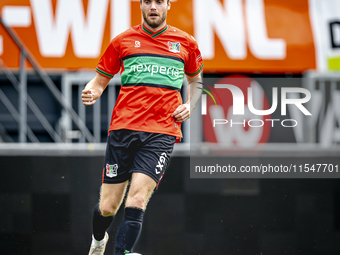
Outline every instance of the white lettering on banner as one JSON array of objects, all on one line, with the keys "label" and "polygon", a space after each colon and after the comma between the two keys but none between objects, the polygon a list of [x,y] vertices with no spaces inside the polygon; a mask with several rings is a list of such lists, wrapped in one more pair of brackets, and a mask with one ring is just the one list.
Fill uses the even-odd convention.
[{"label": "white lettering on banner", "polygon": [[[226,115],[222,106],[218,105],[213,105],[209,107],[210,118],[212,122],[216,119],[220,119],[220,124],[229,122],[224,120],[232,119],[234,125],[231,127],[230,125],[216,125],[214,128],[217,143],[222,144],[226,146],[232,146],[234,141],[239,146],[243,147],[248,148],[252,147],[258,144],[261,139],[263,132],[264,127],[252,127],[247,130],[244,129],[243,123],[247,120],[255,119],[263,121],[263,116],[257,116],[250,112],[248,108],[245,109],[244,115],[233,115],[233,110],[234,106],[230,106]],[[254,100],[254,107],[257,109],[263,109],[264,96],[264,92],[261,86],[256,82],[251,84],[253,92]],[[237,123],[242,123],[242,125],[235,125]]]},{"label": "white lettering on banner", "polygon": [[31,5],[36,28],[37,37],[41,54],[45,57],[63,57],[65,54],[68,38],[71,30],[71,36],[75,55],[80,58],[95,58],[100,55],[107,13],[108,4],[108,0],[89,0],[86,20],[82,0],[61,0],[57,1],[56,14],[54,19],[51,0],[30,0]]},{"label": "white lettering on banner", "polygon": [[[248,39],[249,47],[253,55],[259,59],[284,59],[286,56],[286,42],[282,39],[272,39],[268,38],[264,8],[264,0],[246,0],[245,9],[246,18],[244,18],[242,0],[224,0],[222,5],[219,0],[213,0],[209,1],[203,0],[194,0],[194,29],[195,37],[200,47],[204,59],[213,59],[215,56],[214,30],[230,59],[247,59],[247,48],[246,31],[248,31]],[[245,19],[247,23],[247,30],[244,22]]]},{"label": "white lettering on banner", "polygon": [[7,26],[14,27],[29,27],[31,24],[31,11],[30,7],[26,6],[4,6],[2,9],[2,14],[3,20]]},{"label": "white lettering on banner", "polygon": [[246,0],[246,6],[247,26],[249,45],[251,51],[254,56],[259,59],[286,59],[286,42],[282,39],[270,39],[268,38],[266,22],[264,11],[264,4],[263,0]]},{"label": "white lettering on banner", "polygon": [[194,0],[194,29],[195,37],[200,47],[203,59],[213,59],[215,56],[214,29],[230,59],[245,59],[247,55],[247,51],[245,31],[244,20],[243,15],[242,0],[224,0],[224,7],[219,0]]},{"label": "white lettering on banner", "polygon": [[131,1],[123,0],[111,0],[111,37],[112,39],[129,28],[131,27]]},{"label": "white lettering on banner", "polygon": [[326,29],[324,29],[324,21],[322,15],[320,15],[320,10],[323,10],[322,1],[318,0],[309,0],[309,12],[310,20],[312,28],[313,36],[315,47],[316,59],[317,69],[320,71],[324,71],[328,69],[326,48],[327,50],[326,41]]},{"label": "white lettering on banner", "polygon": [[338,25],[340,22],[340,0],[309,0],[309,13],[313,34],[316,54],[317,66],[318,71],[328,71],[330,68],[328,60],[330,59],[340,58],[340,47],[336,47],[337,44],[340,45],[340,26]]}]

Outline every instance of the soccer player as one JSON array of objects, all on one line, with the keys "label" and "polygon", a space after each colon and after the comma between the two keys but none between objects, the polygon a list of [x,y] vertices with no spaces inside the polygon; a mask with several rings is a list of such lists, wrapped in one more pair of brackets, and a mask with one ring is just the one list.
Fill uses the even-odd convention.
[{"label": "soccer player", "polygon": [[[201,79],[200,74],[203,67],[201,54],[193,37],[182,31],[166,24],[167,13],[172,3],[168,0],[141,0],[140,5],[143,17],[143,23],[127,30],[113,39],[100,60],[96,69],[97,75],[86,86],[82,93],[82,100],[85,105],[93,105],[100,96],[111,78],[119,71],[121,75],[121,90],[114,108],[110,125],[103,174],[103,183],[101,188],[100,201],[95,207],[93,215],[93,233],[92,242],[89,254],[104,254],[106,244],[108,240],[108,234],[106,230],[111,223],[122,202],[129,182],[130,186],[125,203],[125,215],[117,234],[114,255],[130,254],[141,232],[144,212],[151,195],[158,185],[168,164],[176,140],[182,138],[181,123],[190,118],[190,114],[194,109],[201,95],[200,85]],[[183,82],[184,73],[188,76],[188,100],[183,105],[180,90]]]}]

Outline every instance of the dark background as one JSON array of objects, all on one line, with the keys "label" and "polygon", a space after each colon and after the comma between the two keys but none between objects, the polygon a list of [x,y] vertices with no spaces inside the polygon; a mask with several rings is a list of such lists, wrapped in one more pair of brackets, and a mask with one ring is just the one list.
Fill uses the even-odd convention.
[{"label": "dark background", "polygon": [[[239,254],[243,255],[278,254],[334,255],[340,253],[340,180],[333,179],[189,179],[189,157],[174,156],[158,190],[154,194],[147,208],[141,237],[134,251],[146,255],[186,255]],[[91,241],[91,227],[92,211],[99,198],[99,190],[101,183],[101,171],[104,157],[98,156],[85,156],[81,157],[71,156],[0,156],[1,179],[0,184],[0,248],[0,254],[7,255],[32,254],[36,255],[79,254],[87,254]],[[106,254],[113,254],[113,242],[124,213],[120,209],[110,229],[110,239]]]}]

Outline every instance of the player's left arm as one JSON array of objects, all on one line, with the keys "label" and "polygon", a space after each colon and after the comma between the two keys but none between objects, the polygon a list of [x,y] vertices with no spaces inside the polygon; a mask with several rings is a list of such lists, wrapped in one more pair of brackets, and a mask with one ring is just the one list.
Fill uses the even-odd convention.
[{"label": "player's left arm", "polygon": [[83,104],[89,106],[95,104],[97,99],[100,97],[107,86],[110,80],[110,79],[103,76],[97,73],[95,77],[87,84],[82,92],[81,98],[82,97]]},{"label": "player's left arm", "polygon": [[187,76],[188,81],[187,98],[187,102],[177,107],[177,109],[173,112],[172,117],[175,118],[176,122],[183,122],[190,118],[191,117],[191,113],[195,108],[200,98],[202,91],[201,89],[197,89],[198,87],[202,88],[202,84],[201,73],[197,75],[192,77]]}]

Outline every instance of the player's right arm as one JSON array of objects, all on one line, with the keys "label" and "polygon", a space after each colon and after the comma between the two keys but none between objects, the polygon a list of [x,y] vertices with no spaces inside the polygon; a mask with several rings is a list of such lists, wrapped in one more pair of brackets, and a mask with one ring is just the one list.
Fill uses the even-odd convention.
[{"label": "player's right arm", "polygon": [[102,94],[109,82],[112,77],[119,71],[121,67],[121,63],[119,51],[118,52],[117,47],[119,48],[121,39],[123,34],[113,39],[101,57],[98,64],[96,69],[97,75],[87,84],[82,92],[82,100],[84,105],[92,105],[96,102],[95,100],[99,98]]},{"label": "player's right arm", "polygon": [[82,92],[82,100],[83,104],[88,106],[92,105],[96,102],[95,100],[99,98],[102,94],[110,80],[110,79],[103,76],[97,73],[97,75],[87,84]]}]

